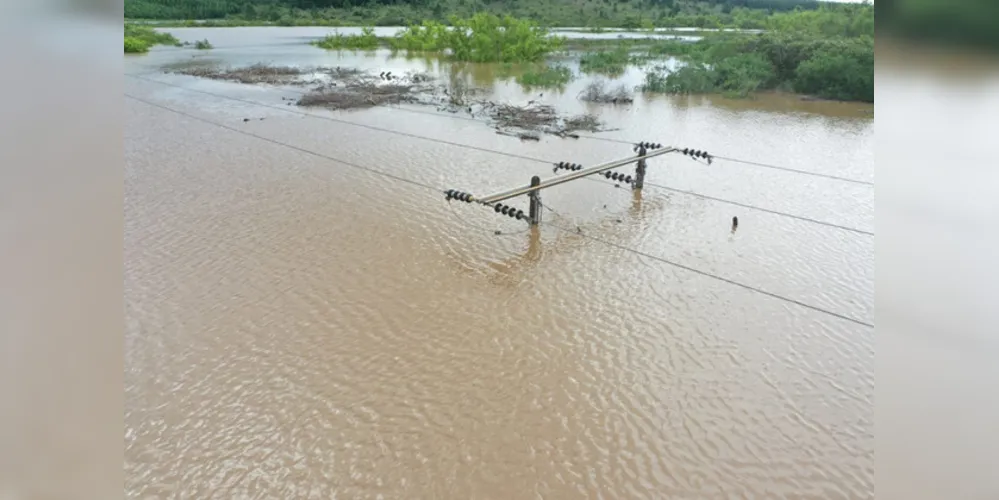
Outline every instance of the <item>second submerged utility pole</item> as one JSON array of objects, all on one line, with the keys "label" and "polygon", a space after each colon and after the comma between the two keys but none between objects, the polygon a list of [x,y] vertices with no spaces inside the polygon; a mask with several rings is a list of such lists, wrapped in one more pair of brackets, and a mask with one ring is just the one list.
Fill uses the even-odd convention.
[{"label": "second submerged utility pole", "polygon": [[646,161],[645,157],[647,152],[646,148],[644,144],[640,144],[638,147],[638,156],[642,158],[637,163],[635,180],[633,184],[633,189],[639,190],[643,188],[644,184],[644,179],[646,171]]},{"label": "second submerged utility pole", "polygon": [[[529,221],[532,226],[535,226],[540,224],[542,217],[542,210],[540,189],[535,189],[528,194],[530,200],[529,211]],[[535,187],[539,186],[541,182],[541,178],[538,176],[532,176],[530,186]]]}]

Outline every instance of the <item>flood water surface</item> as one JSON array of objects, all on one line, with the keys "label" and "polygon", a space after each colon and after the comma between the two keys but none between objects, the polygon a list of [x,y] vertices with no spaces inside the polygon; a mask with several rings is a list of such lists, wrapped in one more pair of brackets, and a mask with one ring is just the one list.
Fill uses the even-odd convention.
[{"label": "flood water surface", "polygon": [[[210,39],[216,50],[162,48],[125,60],[125,492],[128,497],[323,498],[874,498],[874,328],[874,262],[874,237],[780,214],[874,232],[874,186],[717,159],[710,166],[677,154],[650,159],[646,189],[638,193],[612,182],[574,181],[542,192],[545,221],[536,231],[482,206],[445,201],[441,191],[450,187],[482,195],[553,176],[550,162],[569,161],[590,165],[635,154],[627,143],[545,136],[535,143],[497,134],[481,117],[406,106],[335,112],[289,105],[304,89],[214,81],[163,72],[165,68],[195,62],[241,66],[257,63],[358,67],[372,71],[427,71],[442,78],[459,74],[496,101],[520,104],[536,99],[569,114],[592,111],[613,131],[585,135],[630,142],[649,141],[873,183],[873,107],[806,100],[776,93],[742,101],[713,97],[641,97],[628,106],[586,104],[575,98],[591,77],[582,74],[561,91],[526,89],[491,68],[372,53],[330,53],[305,44],[327,28],[171,29],[182,40]],[[634,67],[609,83],[638,85],[643,71]],[[853,318],[858,324],[781,298]],[[506,202],[527,210],[527,197]]]}]

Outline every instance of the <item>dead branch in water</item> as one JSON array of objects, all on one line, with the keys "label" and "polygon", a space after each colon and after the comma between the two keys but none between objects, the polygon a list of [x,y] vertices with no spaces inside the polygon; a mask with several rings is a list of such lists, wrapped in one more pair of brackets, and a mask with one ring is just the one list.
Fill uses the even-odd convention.
[{"label": "dead branch in water", "polygon": [[418,98],[413,94],[414,85],[394,84],[377,85],[373,83],[358,80],[341,86],[332,86],[311,92],[298,100],[297,104],[301,106],[320,106],[335,109],[352,109],[407,102],[416,102]]},{"label": "dead branch in water", "polygon": [[578,96],[579,99],[589,102],[620,104],[631,104],[634,100],[633,94],[623,84],[613,89],[608,89],[605,81],[598,80],[590,83]]}]

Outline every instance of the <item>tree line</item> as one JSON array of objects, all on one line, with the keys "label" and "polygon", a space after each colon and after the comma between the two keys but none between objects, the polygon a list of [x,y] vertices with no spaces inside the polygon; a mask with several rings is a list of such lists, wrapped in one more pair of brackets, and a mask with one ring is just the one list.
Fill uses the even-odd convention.
[{"label": "tree line", "polygon": [[561,16],[579,25],[580,14],[593,18],[594,24],[601,24],[600,19],[624,18],[625,14],[659,18],[683,15],[728,15],[737,10],[758,10],[766,13],[791,11],[797,9],[813,10],[821,4],[815,0],[124,0],[124,15],[125,19],[145,19],[176,20],[193,19],[204,20],[229,18],[277,22],[283,19],[320,19],[342,18],[356,11],[374,13],[392,8],[410,15],[409,24],[428,19],[446,22],[450,14],[484,12],[513,13],[527,18],[535,14],[543,18],[550,13],[563,13],[550,19],[537,19],[559,24]]}]

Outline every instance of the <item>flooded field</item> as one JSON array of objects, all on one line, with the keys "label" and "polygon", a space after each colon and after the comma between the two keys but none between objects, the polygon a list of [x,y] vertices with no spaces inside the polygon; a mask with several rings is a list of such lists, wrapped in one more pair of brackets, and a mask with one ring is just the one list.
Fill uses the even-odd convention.
[{"label": "flooded field", "polygon": [[[147,55],[125,57],[125,492],[128,497],[323,498],[874,498],[874,328],[874,185],[874,106],[803,100],[795,95],[765,94],[751,100],[641,95],[623,105],[584,102],[577,97],[594,79],[631,88],[641,83],[644,69],[635,66],[614,77],[585,75],[571,54],[560,59],[576,77],[560,91],[525,88],[514,81],[518,69],[374,52],[329,52],[306,45],[329,28],[169,28],[182,42],[209,38],[215,50],[156,47]],[[490,115],[406,102],[340,111],[296,104],[309,89],[299,85],[249,84],[177,74],[178,68],[256,65],[356,68],[373,75],[426,73],[443,84],[459,80],[491,102],[525,106],[532,100],[567,116],[593,114],[607,131],[581,133],[578,139],[542,134],[536,142],[497,133]],[[451,188],[483,195],[552,176],[552,162],[597,163],[633,155],[630,144],[641,140],[705,150],[719,157],[709,165],[678,154],[651,159],[644,191],[581,179],[544,191],[545,221],[537,231],[481,206],[445,201],[442,191]],[[859,181],[851,182],[728,160],[744,160]],[[508,203],[527,209],[526,197]]]}]

